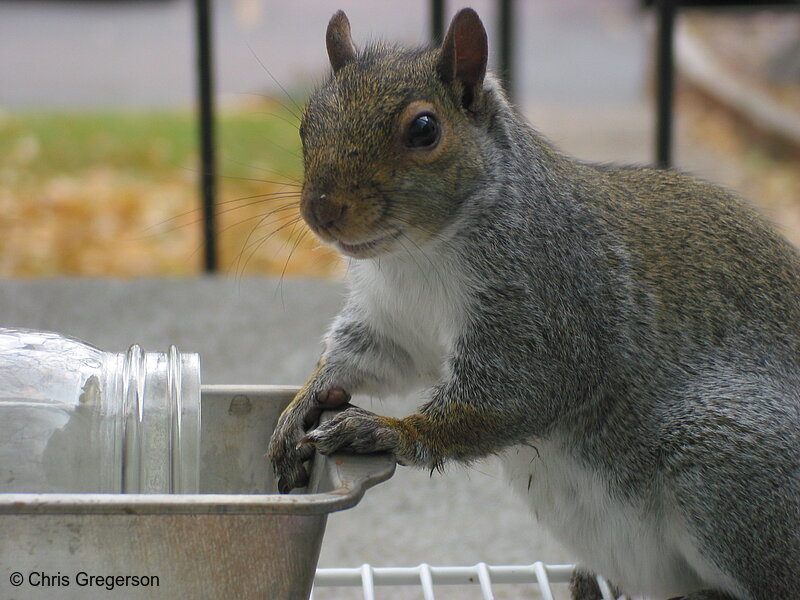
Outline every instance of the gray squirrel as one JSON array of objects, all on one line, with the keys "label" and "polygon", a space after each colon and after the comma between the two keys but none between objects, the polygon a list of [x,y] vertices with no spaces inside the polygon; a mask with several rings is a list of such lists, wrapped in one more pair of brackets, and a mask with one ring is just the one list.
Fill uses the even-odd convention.
[{"label": "gray squirrel", "polygon": [[[601,597],[590,572],[602,573],[625,593],[696,600],[800,599],[800,256],[749,206],[718,187],[674,171],[583,163],[562,154],[536,133],[510,105],[496,79],[486,71],[488,45],[484,27],[473,9],[457,12],[440,47],[416,50],[375,44],[357,52],[343,11],[333,15],[325,38],[333,75],[309,99],[300,127],[305,170],[300,212],[316,235],[349,258],[349,296],[326,336],[326,348],[315,372],[281,416],[268,451],[283,493],[306,483],[305,463],[314,453],[391,451],[401,463],[432,469],[500,454],[513,487],[528,500],[543,526],[575,553],[584,568],[573,580],[572,593],[579,600]],[[380,416],[348,404],[353,393],[381,396],[425,389],[428,400],[415,414],[399,419]],[[324,425],[315,426],[324,407],[347,407]]]}]

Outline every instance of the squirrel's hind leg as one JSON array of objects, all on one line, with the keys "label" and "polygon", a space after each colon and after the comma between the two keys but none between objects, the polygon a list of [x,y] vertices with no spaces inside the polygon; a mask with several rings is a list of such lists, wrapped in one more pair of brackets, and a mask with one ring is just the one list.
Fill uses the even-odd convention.
[{"label": "squirrel's hind leg", "polygon": [[674,598],[670,600],[738,600],[735,597],[723,592],[710,589],[697,591],[685,596]]},{"label": "squirrel's hind leg", "polygon": [[[604,600],[600,587],[598,583],[596,574],[584,569],[576,569],[572,574],[569,585],[572,600]],[[612,594],[615,599],[620,597],[622,593],[616,586],[610,585]]]},{"label": "squirrel's hind leg", "polygon": [[[596,575],[588,570],[576,569],[570,580],[569,587],[572,600],[604,600]],[[704,589],[685,596],[673,598],[669,600],[738,600],[737,598],[721,591],[710,589]],[[614,599],[618,598],[622,596],[622,592],[615,586],[611,585],[611,592]]]}]

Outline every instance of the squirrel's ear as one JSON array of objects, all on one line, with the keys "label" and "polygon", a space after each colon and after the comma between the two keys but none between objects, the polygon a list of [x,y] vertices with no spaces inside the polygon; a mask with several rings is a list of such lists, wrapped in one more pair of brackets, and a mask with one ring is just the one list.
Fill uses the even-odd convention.
[{"label": "squirrel's ear", "polygon": [[333,16],[329,22],[326,34],[326,46],[330,62],[334,72],[338,71],[341,67],[350,62],[356,58],[356,49],[352,41],[349,21],[345,13],[340,9]]},{"label": "squirrel's ear", "polygon": [[447,84],[458,80],[463,86],[464,92],[462,100],[463,105],[467,108],[472,105],[483,82],[486,71],[488,52],[487,34],[481,21],[474,9],[466,8],[461,10],[454,16],[440,50],[440,55],[438,67],[441,79]]}]

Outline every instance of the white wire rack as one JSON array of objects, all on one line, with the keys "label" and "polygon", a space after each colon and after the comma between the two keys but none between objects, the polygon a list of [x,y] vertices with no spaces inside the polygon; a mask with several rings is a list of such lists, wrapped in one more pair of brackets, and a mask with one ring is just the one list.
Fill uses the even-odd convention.
[{"label": "white wire rack", "polygon": [[[527,590],[529,594],[518,597],[535,598],[534,593],[544,600],[555,600],[551,584],[567,584],[574,570],[574,565],[546,565],[540,561],[530,565],[512,566],[490,566],[484,563],[479,563],[473,566],[449,567],[435,567],[424,563],[414,567],[372,567],[369,563],[356,568],[317,568],[314,589],[332,587],[361,587],[364,600],[376,600],[375,588],[381,586],[415,586],[421,589],[423,600],[435,600],[434,586],[460,585],[479,586],[484,600],[495,600],[495,594],[492,589],[493,584],[518,584]],[[616,600],[609,585],[602,577],[597,577],[603,600]],[[313,590],[310,600],[314,600]]]}]

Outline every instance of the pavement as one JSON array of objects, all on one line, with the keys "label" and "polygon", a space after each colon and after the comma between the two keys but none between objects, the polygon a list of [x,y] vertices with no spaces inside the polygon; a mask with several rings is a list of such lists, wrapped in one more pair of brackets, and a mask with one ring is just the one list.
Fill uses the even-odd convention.
[{"label": "pavement", "polygon": [[[194,17],[192,0],[109,1],[29,0],[0,0],[0,107],[9,110],[104,107],[150,108],[192,105],[194,89]],[[217,91],[223,102],[242,102],[257,94],[282,94],[280,87],[300,94],[326,75],[328,68],[323,37],[328,20],[337,9],[344,9],[351,20],[354,39],[359,45],[378,39],[414,45],[427,44],[429,1],[307,0],[300,2],[270,2],[262,0],[228,0],[212,2]],[[636,0],[539,0],[516,3],[517,87],[520,102],[536,101],[550,104],[625,103],[640,95],[647,54],[640,51],[647,32],[640,26],[645,19]],[[448,3],[448,18],[462,5],[471,5],[481,14],[490,36],[490,56],[496,57],[496,3],[492,0]]]},{"label": "pavement", "polygon": [[[342,282],[221,277],[217,278],[120,280],[62,279],[0,282],[0,324],[58,331],[83,338],[106,350],[122,351],[135,342],[151,350],[165,350],[170,343],[202,355],[204,383],[301,384],[314,367],[324,329],[340,307],[345,290]],[[0,2],[0,107],[6,110],[102,106],[171,106],[191,103],[191,5],[182,1],[111,5],[22,2]],[[543,0],[519,4],[518,102],[537,128],[566,151],[587,160],[647,163],[652,158],[654,117],[644,90],[649,24],[630,1]],[[424,562],[437,565],[512,564],[571,562],[571,555],[548,537],[521,501],[509,492],[496,463],[488,461],[469,468],[455,467],[440,475],[400,467],[393,479],[370,491],[356,508],[330,516],[319,566],[409,566]],[[299,3],[218,2],[218,66],[221,97],[235,100],[252,93],[271,93],[273,86],[247,45],[265,60],[274,77],[292,89],[324,73],[323,27],[334,8],[343,7],[351,17],[355,38],[378,37],[421,42],[426,27],[427,1],[384,2],[319,1]],[[679,128],[676,153],[678,165],[719,183],[731,182],[730,165],[690,144]],[[363,405],[384,414],[400,416],[415,410],[415,397]],[[491,22],[493,2],[476,1],[471,3]],[[436,598],[472,598],[464,589],[450,596],[443,590]],[[387,598],[419,597],[419,593],[395,590]],[[318,592],[317,599],[354,597],[352,593],[333,594]],[[515,592],[499,590],[498,597],[516,597]]]}]

